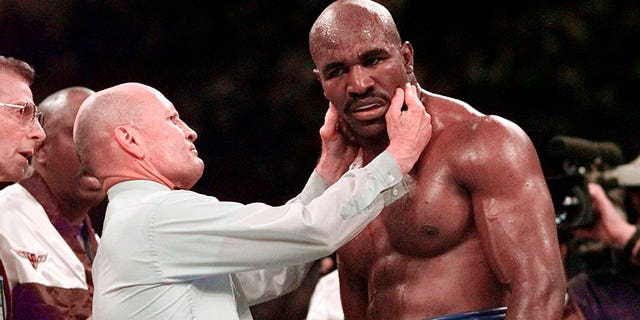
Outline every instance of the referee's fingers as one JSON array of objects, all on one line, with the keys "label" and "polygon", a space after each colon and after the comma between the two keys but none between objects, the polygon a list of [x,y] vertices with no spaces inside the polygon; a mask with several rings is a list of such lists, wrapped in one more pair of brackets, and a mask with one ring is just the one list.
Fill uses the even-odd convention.
[{"label": "referee's fingers", "polygon": [[404,90],[405,94],[405,98],[404,100],[407,106],[407,110],[410,111],[424,111],[424,107],[419,99],[417,92],[417,87],[408,83],[405,86]]},{"label": "referee's fingers", "polygon": [[397,119],[400,115],[402,111],[402,107],[405,99],[403,90],[400,88],[396,88],[394,94],[393,98],[391,100],[390,104],[389,109],[386,114],[386,120],[389,121],[391,117],[391,119]]}]

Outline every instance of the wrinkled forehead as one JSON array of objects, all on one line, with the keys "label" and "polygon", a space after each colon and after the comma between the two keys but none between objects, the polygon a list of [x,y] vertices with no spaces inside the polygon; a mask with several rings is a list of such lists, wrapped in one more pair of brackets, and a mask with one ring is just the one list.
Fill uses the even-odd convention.
[{"label": "wrinkled forehead", "polygon": [[381,16],[364,10],[364,9],[357,7],[357,9],[351,10],[343,10],[327,12],[321,17],[317,21],[314,32],[314,38],[325,46],[337,45],[351,41],[387,41],[386,38],[387,33],[384,27],[387,25]]},{"label": "wrinkled forehead", "polygon": [[21,76],[11,70],[0,70],[0,97],[3,103],[20,103],[33,102],[32,93],[28,82]]}]

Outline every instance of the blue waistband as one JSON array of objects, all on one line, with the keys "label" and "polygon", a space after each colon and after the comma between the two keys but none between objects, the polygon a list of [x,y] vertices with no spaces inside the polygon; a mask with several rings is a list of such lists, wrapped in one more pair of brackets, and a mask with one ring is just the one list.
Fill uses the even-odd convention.
[{"label": "blue waistband", "polygon": [[506,313],[507,307],[500,307],[498,308],[488,309],[486,310],[472,311],[454,314],[425,319],[423,320],[491,320],[504,319]]}]

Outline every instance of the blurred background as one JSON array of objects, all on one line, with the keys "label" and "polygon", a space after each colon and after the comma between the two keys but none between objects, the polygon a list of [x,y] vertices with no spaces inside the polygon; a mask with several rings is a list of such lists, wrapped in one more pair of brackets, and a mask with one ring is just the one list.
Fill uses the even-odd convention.
[{"label": "blurred background", "polygon": [[[57,1],[0,0],[0,54],[24,59],[35,67],[37,75],[33,88],[35,101],[39,102],[50,93],[68,86],[79,85],[98,90],[123,82],[136,81],[156,87],[174,103],[181,116],[200,135],[196,144],[206,165],[204,176],[193,189],[226,200],[281,204],[301,190],[319,155],[320,145],[318,134],[327,105],[312,72],[313,66],[307,47],[308,32],[315,18],[330,1],[308,0],[275,1],[239,0],[216,3],[198,2],[65,0]],[[515,122],[528,133],[538,151],[546,174],[553,175],[560,169],[557,161],[548,156],[547,143],[555,135],[567,135],[595,141],[610,141],[620,146],[628,163],[640,153],[640,50],[637,43],[640,38],[640,2],[595,0],[558,1],[479,2],[470,3],[397,0],[381,2],[391,10],[403,39],[411,42],[415,48],[416,72],[422,88],[466,101],[483,113],[499,115]]]}]

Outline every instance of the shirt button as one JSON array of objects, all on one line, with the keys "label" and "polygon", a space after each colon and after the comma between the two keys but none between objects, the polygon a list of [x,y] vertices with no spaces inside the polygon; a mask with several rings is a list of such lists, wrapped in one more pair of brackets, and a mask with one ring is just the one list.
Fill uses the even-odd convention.
[{"label": "shirt button", "polygon": [[398,191],[395,187],[392,191],[392,194],[395,196],[397,196],[399,192]]},{"label": "shirt button", "polygon": [[391,175],[389,175],[388,178],[390,182],[396,181],[395,180],[395,178]]}]

